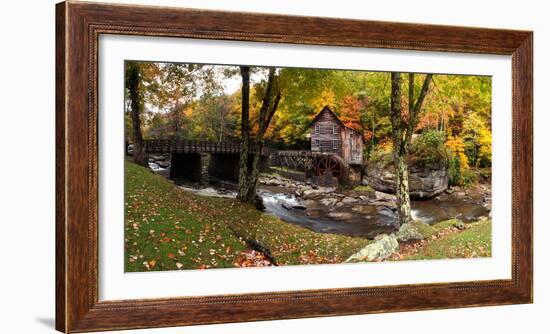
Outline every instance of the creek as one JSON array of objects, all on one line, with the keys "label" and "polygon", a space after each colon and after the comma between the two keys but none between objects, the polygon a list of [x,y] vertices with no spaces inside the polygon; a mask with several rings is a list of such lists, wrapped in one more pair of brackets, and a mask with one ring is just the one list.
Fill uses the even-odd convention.
[{"label": "creek", "polygon": [[[258,194],[262,198],[266,213],[277,217],[286,222],[300,226],[321,233],[330,233],[361,237],[372,238],[381,233],[391,233],[397,229],[396,218],[394,211],[394,200],[381,193],[368,193],[348,192],[340,193],[330,189],[325,193],[315,196],[306,196],[304,189],[312,191],[313,187],[300,182],[278,178],[270,178],[259,183]],[[444,193],[431,199],[411,200],[411,212],[414,219],[429,224],[455,218],[461,220],[466,223],[476,221],[483,217],[490,216],[490,190],[487,188],[482,191],[473,191],[469,194],[459,191],[452,194]],[[218,181],[206,188],[197,188],[190,185],[179,185],[183,190],[203,196],[211,196],[232,198],[236,196],[236,184],[224,181]],[[169,168],[162,168],[154,163],[149,163],[150,168],[155,172],[168,178]],[[332,198],[332,203],[324,202],[328,198]],[[386,196],[381,199],[377,196]],[[302,189],[298,193],[296,189]]]},{"label": "creek", "polygon": [[[321,233],[330,233],[361,237],[372,238],[381,233],[391,233],[397,229],[394,210],[378,201],[358,200],[353,203],[343,203],[338,206],[334,205],[328,206],[315,199],[305,199],[297,196],[291,188],[266,185],[259,185],[258,193],[262,199],[265,207],[265,212],[279,218],[284,221]],[[476,221],[490,214],[490,210],[483,202],[482,198],[477,196],[459,198],[451,195],[422,200],[412,200],[411,205],[413,219],[430,224],[454,218],[460,219],[466,223]],[[222,187],[211,187],[199,189],[188,187],[181,187],[185,190],[203,196],[212,196],[234,198],[236,194],[233,184],[224,182]]]}]

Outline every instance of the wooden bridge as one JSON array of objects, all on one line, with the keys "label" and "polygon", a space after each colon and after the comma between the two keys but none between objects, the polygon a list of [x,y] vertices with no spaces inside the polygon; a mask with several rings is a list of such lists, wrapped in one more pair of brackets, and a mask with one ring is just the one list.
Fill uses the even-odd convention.
[{"label": "wooden bridge", "polygon": [[[186,179],[207,184],[213,175],[217,179],[237,180],[239,173],[239,158],[242,145],[238,142],[189,141],[181,140],[144,140],[144,151],[148,154],[170,154],[170,178],[174,180]],[[307,176],[313,178],[315,182],[322,184],[338,182],[349,183],[349,179],[360,179],[360,169],[356,171],[337,154],[329,152],[302,150],[283,150],[279,151],[263,147],[260,161],[262,170],[266,170],[275,160],[278,165],[301,171]]]},{"label": "wooden bridge", "polygon": [[[242,145],[238,142],[223,142],[201,141],[171,140],[143,140],[144,147],[144,151],[149,154],[172,153],[198,153],[227,154],[240,154]],[[262,150],[262,155],[268,155],[273,152],[269,149],[264,147]]]},{"label": "wooden bridge", "polygon": [[[150,154],[169,155],[170,163],[170,172],[169,177],[176,182],[185,181],[199,182],[206,186],[211,180],[215,179],[237,181],[239,173],[239,163],[242,143],[236,142],[187,141],[183,140],[143,140],[143,146],[145,153]],[[267,148],[261,149],[260,166],[264,171],[269,162],[269,156],[275,152]]]}]

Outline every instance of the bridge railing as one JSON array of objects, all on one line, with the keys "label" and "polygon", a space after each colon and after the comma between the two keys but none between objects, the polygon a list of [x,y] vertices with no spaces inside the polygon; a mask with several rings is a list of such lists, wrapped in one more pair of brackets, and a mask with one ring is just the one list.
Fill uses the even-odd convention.
[{"label": "bridge railing", "polygon": [[305,150],[281,150],[277,151],[278,156],[299,157],[313,157],[326,156],[335,155],[332,153],[324,152],[320,152]]},{"label": "bridge railing", "polygon": [[[241,152],[241,143],[224,141],[220,142],[206,141],[171,140],[168,139],[157,139],[153,140],[144,140],[144,149],[146,153],[206,153],[229,154],[237,154]],[[273,154],[273,151],[265,147],[262,150],[262,155],[268,155]]]}]

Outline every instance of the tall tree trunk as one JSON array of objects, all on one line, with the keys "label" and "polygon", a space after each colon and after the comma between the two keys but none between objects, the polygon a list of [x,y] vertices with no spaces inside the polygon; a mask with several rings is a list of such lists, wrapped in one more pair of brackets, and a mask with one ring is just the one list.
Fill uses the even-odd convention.
[{"label": "tall tree trunk", "polygon": [[433,75],[427,74],[418,97],[415,101],[415,93],[414,88],[415,80],[415,76],[412,72],[408,76],[408,115],[406,120],[403,119],[401,104],[401,73],[397,72],[391,72],[391,103],[390,112],[392,128],[393,156],[396,178],[397,217],[399,224],[404,224],[412,221],[409,191],[409,175],[407,163],[406,161],[413,134],[418,124],[421,108],[428,91]]},{"label": "tall tree trunk", "polygon": [[408,168],[406,162],[407,144],[404,137],[405,127],[402,120],[401,109],[401,73],[397,72],[391,72],[391,108],[390,112],[392,128],[393,154],[395,173],[397,208],[397,216],[399,224],[404,224],[410,222],[412,218],[410,210],[410,201],[408,179]]},{"label": "tall tree trunk", "polygon": [[407,223],[412,221],[411,209],[410,205],[409,184],[409,175],[408,168],[406,160],[406,156],[401,155],[394,151],[393,159],[394,157],[394,162],[396,178],[396,187],[397,209],[398,221],[400,225]]},{"label": "tall tree trunk", "polygon": [[252,165],[250,172],[248,188],[247,192],[246,201],[250,203],[255,203],[255,200],[258,180],[260,168],[261,151],[263,146],[262,140],[258,142],[254,142],[253,156]]},{"label": "tall tree trunk", "polygon": [[[241,66],[240,68],[242,79],[242,111],[241,115],[242,119],[241,123],[242,143],[239,167],[239,187],[236,199],[253,204],[255,204],[256,191],[259,174],[259,167],[263,142],[263,137],[278,106],[281,96],[279,92],[275,93],[275,68],[270,69],[268,79],[266,90],[259,113],[259,127],[254,142],[250,141],[250,130],[249,109],[250,69],[248,66]],[[248,158],[252,155],[252,161]]]},{"label": "tall tree trunk", "polygon": [[270,68],[266,90],[259,113],[259,125],[255,140],[253,144],[253,159],[251,169],[249,171],[248,188],[246,200],[247,202],[255,204],[257,184],[260,171],[260,165],[261,153],[263,145],[263,138],[278,107],[281,96],[276,83],[275,68]]},{"label": "tall tree trunk", "polygon": [[250,135],[249,112],[250,79],[250,67],[241,65],[240,70],[242,78],[242,101],[241,124],[241,148],[239,166],[239,184],[237,198],[246,202],[248,190],[248,168]]},{"label": "tall tree trunk", "polygon": [[143,141],[141,132],[140,115],[142,104],[139,92],[140,72],[138,64],[128,64],[128,87],[130,102],[133,133],[133,161],[137,164],[147,166],[147,156],[143,149]]}]

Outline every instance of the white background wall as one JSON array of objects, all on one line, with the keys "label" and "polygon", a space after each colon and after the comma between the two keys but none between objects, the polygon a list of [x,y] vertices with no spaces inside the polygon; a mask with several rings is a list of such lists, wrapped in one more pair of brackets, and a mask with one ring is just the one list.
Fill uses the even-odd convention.
[{"label": "white background wall", "polygon": [[[0,315],[0,333],[53,333],[54,301],[54,72],[54,0],[30,0],[25,1],[5,1],[0,4],[0,99]],[[543,74],[550,74],[550,25],[545,1],[524,0],[520,1],[493,0],[489,1],[409,1],[405,0],[367,1],[338,0],[326,1],[265,0],[261,1],[169,0],[129,0],[133,3],[178,5],[188,7],[383,20],[535,30],[535,278],[535,305],[508,306],[308,319],[134,331],[138,333],[295,333],[330,333],[337,332],[362,333],[369,331],[420,333],[518,333],[548,333],[547,317],[550,306],[550,271],[547,257],[550,252],[550,227],[543,209],[547,206],[546,189],[550,185],[547,170],[549,166],[548,148],[550,133],[548,129],[550,101],[546,98],[550,85]]]}]

